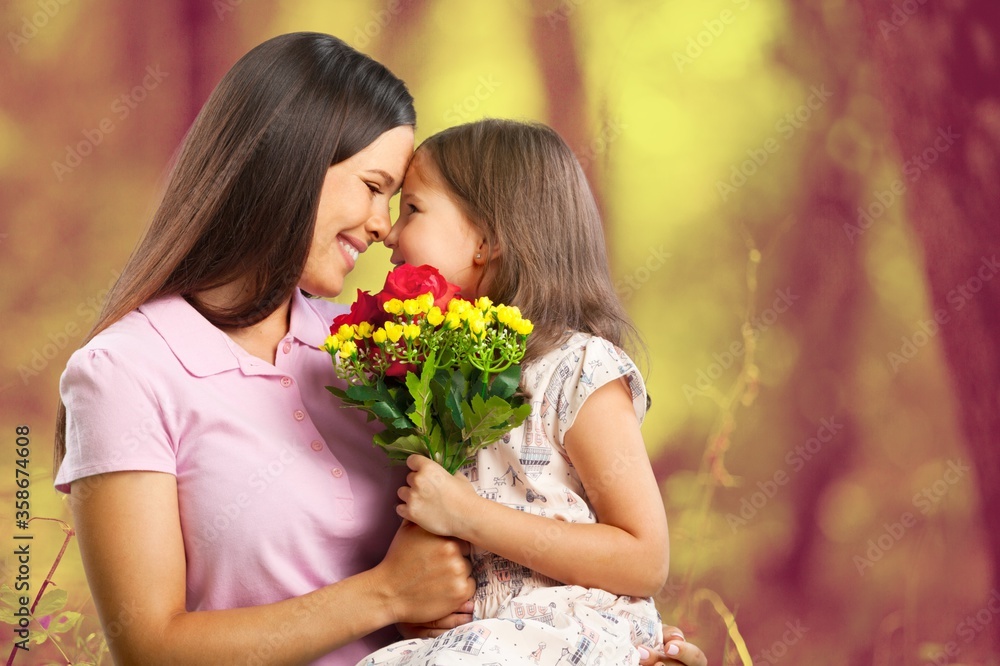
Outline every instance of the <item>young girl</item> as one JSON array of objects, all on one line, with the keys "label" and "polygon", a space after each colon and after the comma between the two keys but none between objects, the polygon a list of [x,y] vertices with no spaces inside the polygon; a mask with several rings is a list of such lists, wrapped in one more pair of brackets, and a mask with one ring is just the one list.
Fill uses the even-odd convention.
[{"label": "young girl", "polygon": [[399,219],[386,240],[394,263],[433,264],[468,297],[482,295],[519,308],[534,324],[520,382],[533,408],[526,422],[453,476],[429,459],[411,455],[408,486],[400,488],[398,513],[433,533],[470,541],[476,589],[473,621],[432,639],[402,641],[371,655],[364,664],[636,664],[641,656],[637,644],[651,651],[663,649],[663,631],[652,598],[665,583],[668,567],[668,536],[664,510],[639,428],[648,403],[643,381],[631,359],[619,348],[635,333],[614,291],[608,268],[600,217],[582,171],[570,149],[553,130],[541,125],[488,120],[449,129],[428,139],[413,156],[403,184]]}]

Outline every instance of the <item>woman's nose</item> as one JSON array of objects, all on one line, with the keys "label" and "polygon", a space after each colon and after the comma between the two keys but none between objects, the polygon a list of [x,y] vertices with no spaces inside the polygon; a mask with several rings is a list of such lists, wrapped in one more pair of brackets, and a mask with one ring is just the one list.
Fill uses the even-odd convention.
[{"label": "woman's nose", "polygon": [[397,223],[396,225],[392,225],[388,234],[386,234],[382,240],[385,246],[391,249],[395,249],[399,234],[398,229],[400,225]]},{"label": "woman's nose", "polygon": [[380,211],[371,217],[366,225],[366,229],[371,237],[376,241],[385,241],[391,233],[391,224],[387,208],[385,211]]}]

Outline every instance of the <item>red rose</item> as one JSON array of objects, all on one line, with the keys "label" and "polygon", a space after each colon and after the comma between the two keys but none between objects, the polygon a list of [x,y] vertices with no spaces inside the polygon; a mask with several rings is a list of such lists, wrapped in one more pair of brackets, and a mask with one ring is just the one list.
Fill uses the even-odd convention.
[{"label": "red rose", "polygon": [[419,369],[416,365],[410,364],[405,364],[396,360],[388,366],[385,372],[386,377],[404,378],[407,373],[412,371],[416,374],[419,374]]},{"label": "red rose", "polygon": [[378,299],[368,292],[359,289],[356,300],[351,305],[350,312],[339,315],[334,319],[331,328],[331,334],[335,334],[342,324],[357,325],[364,321],[370,322],[375,328],[386,321],[387,316]]},{"label": "red rose", "polygon": [[428,265],[414,266],[407,264],[402,264],[389,273],[382,290],[377,296],[380,305],[394,298],[402,300],[412,299],[426,293],[433,293],[435,305],[445,310],[448,303],[459,291],[459,286],[448,283],[442,275],[434,268]]}]

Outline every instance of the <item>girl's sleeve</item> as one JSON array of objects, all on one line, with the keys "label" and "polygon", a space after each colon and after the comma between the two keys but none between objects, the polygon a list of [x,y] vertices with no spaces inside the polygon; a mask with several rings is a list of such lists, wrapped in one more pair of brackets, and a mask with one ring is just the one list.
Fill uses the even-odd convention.
[{"label": "girl's sleeve", "polygon": [[176,449],[168,434],[159,402],[137,365],[141,367],[141,359],[132,363],[108,350],[83,348],[73,353],[60,380],[60,394],[66,409],[66,453],[54,482],[57,490],[69,494],[71,482],[93,475],[119,471],[158,471],[176,475]]},{"label": "girl's sleeve", "polygon": [[641,425],[646,411],[646,391],[643,379],[636,365],[626,353],[605,339],[591,336],[582,346],[574,348],[561,360],[555,371],[547,396],[555,395],[558,415],[557,433],[559,442],[563,442],[566,433],[572,426],[578,413],[586,400],[594,391],[608,383],[622,378],[626,380],[631,395],[636,417]]}]

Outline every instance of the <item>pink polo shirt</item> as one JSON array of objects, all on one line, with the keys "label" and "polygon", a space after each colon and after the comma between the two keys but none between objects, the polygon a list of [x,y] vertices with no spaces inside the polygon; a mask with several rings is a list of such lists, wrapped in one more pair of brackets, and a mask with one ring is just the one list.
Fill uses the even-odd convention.
[{"label": "pink polo shirt", "polygon": [[[404,483],[405,468],[393,466],[371,442],[372,427],[359,410],[342,408],[324,386],[342,382],[335,377],[330,356],[318,347],[327,337],[331,320],[345,308],[325,301],[307,299],[296,290],[292,300],[289,332],[279,345],[274,365],[252,356],[210,323],[179,295],[150,301],[105,330],[71,356],[59,386],[67,412],[67,453],[55,480],[57,490],[70,492],[69,482],[96,474],[134,469],[175,474],[187,565],[187,610],[196,611],[261,605],[301,595],[379,564],[400,522],[395,512],[396,489]],[[327,656],[316,664],[352,664],[397,636],[388,627]]]}]

